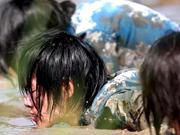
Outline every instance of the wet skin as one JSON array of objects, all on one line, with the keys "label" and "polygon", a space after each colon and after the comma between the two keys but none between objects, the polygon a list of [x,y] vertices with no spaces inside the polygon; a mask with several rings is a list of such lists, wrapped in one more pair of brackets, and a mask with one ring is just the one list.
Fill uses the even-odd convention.
[{"label": "wet skin", "polygon": [[38,129],[39,128],[48,127],[52,125],[53,122],[57,115],[58,117],[59,113],[58,109],[55,109],[55,110],[51,112],[49,108],[48,107],[48,101],[47,94],[42,95],[41,93],[40,101],[41,100],[43,101],[42,104],[41,114],[39,116],[38,112],[37,107],[36,108],[37,104],[36,102],[37,102],[36,98],[37,99],[39,95],[37,92],[36,87],[36,79],[34,76],[31,83],[31,87],[32,91],[31,92],[32,94],[29,93],[24,96],[24,104],[29,110],[30,115],[32,119],[32,122],[33,120],[36,124]]}]

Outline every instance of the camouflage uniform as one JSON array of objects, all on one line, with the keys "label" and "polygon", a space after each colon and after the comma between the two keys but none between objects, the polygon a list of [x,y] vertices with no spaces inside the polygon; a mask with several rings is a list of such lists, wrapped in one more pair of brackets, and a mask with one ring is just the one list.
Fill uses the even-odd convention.
[{"label": "camouflage uniform", "polygon": [[[82,3],[77,3],[77,9],[75,13],[72,17],[72,23],[75,27],[76,33],[80,33],[87,32],[86,40],[95,47],[98,52],[105,62],[108,67],[110,72],[113,73],[120,69],[118,61],[120,47],[125,47],[133,49],[137,49],[136,47],[143,44],[147,47],[148,45],[152,45],[152,43],[160,37],[170,32],[179,30],[179,25],[176,23],[170,20],[164,16],[153,10],[149,8],[139,4],[125,0],[89,0]],[[131,61],[133,61],[138,58],[139,54],[135,57],[133,57]],[[133,67],[134,65],[130,66]]]},{"label": "camouflage uniform", "polygon": [[126,69],[121,71],[120,71],[113,75],[113,79],[109,80],[107,84],[104,85],[97,95],[92,105],[84,114],[81,120],[83,122],[88,125],[89,124],[93,124],[96,128],[117,129],[115,128],[126,129],[124,128],[134,131],[136,130],[140,130],[144,128],[143,121],[144,121],[143,112],[142,99],[141,92],[142,94],[140,83],[139,85],[138,77],[138,73],[136,69]]}]

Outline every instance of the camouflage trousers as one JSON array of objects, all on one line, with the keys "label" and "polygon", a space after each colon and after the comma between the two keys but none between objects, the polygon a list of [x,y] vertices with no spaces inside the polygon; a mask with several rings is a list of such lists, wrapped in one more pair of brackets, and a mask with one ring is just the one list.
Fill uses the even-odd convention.
[{"label": "camouflage trousers", "polygon": [[148,126],[147,125],[145,121],[143,111],[142,94],[142,90],[139,81],[138,75],[138,71],[135,69],[126,69],[118,72],[112,75],[114,77],[106,83],[99,92],[94,100],[94,101],[91,107],[86,111],[82,117],[81,121],[86,125],[91,124],[97,128],[104,129],[127,129],[133,131],[138,131],[143,129]]}]

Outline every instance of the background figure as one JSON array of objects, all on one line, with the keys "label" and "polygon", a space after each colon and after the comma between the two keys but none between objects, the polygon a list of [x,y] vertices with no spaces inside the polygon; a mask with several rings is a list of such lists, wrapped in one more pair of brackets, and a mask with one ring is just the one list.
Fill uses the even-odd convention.
[{"label": "background figure", "polygon": [[146,118],[149,125],[150,126],[152,121],[155,128],[156,132],[157,135],[161,134],[160,133],[161,124],[164,122],[168,124],[169,128],[174,128],[176,133],[176,135],[180,135],[180,113],[179,115],[180,109],[180,58],[180,32],[174,32],[170,34],[161,38],[157,41],[154,44],[149,51],[141,67],[140,73],[140,77],[142,85],[143,91],[143,101]]},{"label": "background figure", "polygon": [[31,4],[31,1],[27,1],[11,0],[4,1],[6,0],[0,2],[0,21],[1,19],[0,28],[0,66],[1,72],[6,73],[8,73],[8,70],[10,62],[9,58],[13,53],[14,55],[14,49],[16,48],[18,39],[22,36],[22,31],[25,18],[25,10],[29,8]]},{"label": "background figure", "polygon": [[[145,52],[138,52],[143,49],[147,50],[152,43],[160,37],[172,31],[176,31],[179,29],[179,25],[177,23],[173,22],[167,18],[155,11],[145,6],[128,1],[124,0],[118,0],[114,1],[110,0],[91,0],[87,2],[77,3],[77,9],[75,13],[72,18],[72,23],[75,27],[77,33],[87,32],[85,39],[91,43],[96,49],[106,63],[108,67],[110,72],[112,73],[120,69],[122,64],[124,64],[130,67],[136,66],[136,63],[131,62],[138,59],[142,60],[145,54],[142,54]],[[136,49],[133,57],[123,58],[122,54],[128,50],[120,51],[125,47],[132,49]],[[122,61],[124,60],[128,61],[127,63]]]},{"label": "background figure", "polygon": [[52,0],[5,0],[0,2],[0,57],[0,72],[6,74],[8,73],[8,70],[10,66],[14,68],[15,70],[16,66],[15,67],[16,63],[14,60],[17,58],[14,58],[16,52],[18,41],[22,39],[23,38],[28,38],[32,35],[38,32],[43,31],[50,28],[57,27],[62,30],[66,30],[72,33],[73,29],[74,28],[70,29],[71,27],[67,30],[67,29],[70,25],[71,16],[74,12],[75,10],[75,6],[72,2],[68,1],[63,2],[58,4],[56,1]]}]

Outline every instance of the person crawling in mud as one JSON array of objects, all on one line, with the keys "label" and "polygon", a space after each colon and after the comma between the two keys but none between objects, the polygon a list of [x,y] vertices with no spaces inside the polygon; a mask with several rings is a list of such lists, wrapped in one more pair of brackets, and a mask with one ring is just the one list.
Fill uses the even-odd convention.
[{"label": "person crawling in mud", "polygon": [[170,34],[161,38],[156,42],[154,44],[149,51],[141,67],[140,73],[140,77],[143,91],[143,102],[145,114],[149,126],[154,125],[156,132],[157,135],[159,135],[162,124],[163,123],[167,123],[169,127],[174,129],[176,135],[180,135],[180,114],[179,116],[180,108],[180,32],[174,32]]},{"label": "person crawling in mud", "polygon": [[31,39],[25,42],[21,49],[22,49],[19,61],[19,67],[18,71],[19,85],[24,98],[24,103],[27,108],[29,108],[29,112],[32,119],[36,124],[38,128],[47,127],[63,122],[73,126],[82,125],[87,125],[91,124],[97,128],[116,129],[127,129],[133,131],[141,130],[143,127],[141,123],[142,109],[141,90],[138,82],[137,71],[134,69],[126,69],[110,76],[107,73],[106,68],[104,63],[92,46],[83,41],[78,37],[69,34],[64,32],[61,32],[57,30],[51,30],[35,36]]},{"label": "person crawling in mud", "polygon": [[[109,72],[113,73],[124,67],[139,67],[146,53],[141,51],[139,54],[139,50],[146,48],[148,49],[157,39],[171,32],[180,30],[180,25],[172,20],[166,17],[161,13],[157,12],[149,7],[131,1],[125,0],[90,0],[77,3],[77,7],[75,12],[72,17],[72,23],[75,27],[76,33],[86,32],[85,40],[89,42],[97,50],[98,54],[102,57],[106,64]],[[131,53],[133,55],[128,55]]]}]

